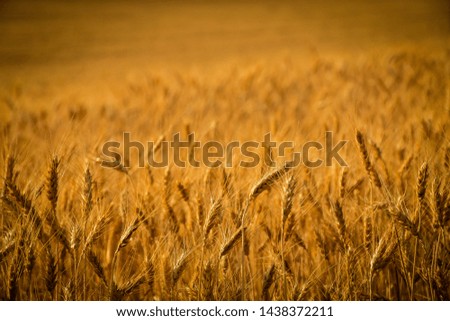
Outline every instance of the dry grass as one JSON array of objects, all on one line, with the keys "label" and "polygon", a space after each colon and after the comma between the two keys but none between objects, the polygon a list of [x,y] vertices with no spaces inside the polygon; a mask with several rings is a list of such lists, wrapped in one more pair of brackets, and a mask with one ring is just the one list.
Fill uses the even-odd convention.
[{"label": "dry grass", "polygon": [[[449,158],[450,94],[449,57],[427,56],[404,52],[384,58],[368,58],[363,62],[339,62],[320,60],[307,68],[300,68],[292,61],[275,64],[264,63],[249,68],[225,70],[214,77],[186,75],[150,75],[144,81],[129,83],[113,104],[90,106],[75,102],[35,110],[12,92],[7,101],[15,101],[0,129],[1,150],[0,297],[4,300],[221,300],[450,300],[450,194]],[[257,150],[262,159],[271,156],[279,165],[274,170],[262,164],[254,168],[239,168],[237,154],[231,168],[179,168],[173,164],[166,168],[123,166],[118,158],[118,170],[99,166],[100,146],[109,139],[121,141],[123,131],[130,132],[133,140],[157,141],[150,152],[159,157],[163,148],[161,141],[179,131],[185,140],[191,131],[199,141],[216,140],[224,144],[233,140],[261,140],[269,130],[275,142],[292,141],[298,146],[313,139],[324,143],[325,131],[332,131],[336,140],[349,140],[341,154],[349,167],[291,168],[282,165],[290,156],[264,155],[263,149]],[[181,154],[186,159],[200,157],[190,148]]]}]

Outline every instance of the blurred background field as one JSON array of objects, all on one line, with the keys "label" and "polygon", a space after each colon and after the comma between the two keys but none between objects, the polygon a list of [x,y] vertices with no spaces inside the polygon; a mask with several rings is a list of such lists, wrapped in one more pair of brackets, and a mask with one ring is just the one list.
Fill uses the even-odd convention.
[{"label": "blurred background field", "polygon": [[354,60],[410,47],[426,52],[446,52],[450,39],[450,3],[445,0],[380,1],[332,0],[306,1],[105,1],[15,1],[1,0],[0,5],[0,83],[3,92],[11,91],[14,86],[33,92],[41,99],[49,94],[53,98],[72,94],[79,97],[80,92],[87,101],[100,94],[105,99],[116,86],[155,71],[189,70],[213,72],[235,65],[244,66],[262,60],[275,61],[285,56],[305,65],[319,58],[347,59]]}]

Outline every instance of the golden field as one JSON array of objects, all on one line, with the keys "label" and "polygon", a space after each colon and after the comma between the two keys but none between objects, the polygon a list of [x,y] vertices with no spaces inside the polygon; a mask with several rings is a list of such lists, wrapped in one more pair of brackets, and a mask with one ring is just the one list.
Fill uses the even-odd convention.
[{"label": "golden field", "polygon": [[[153,66],[139,74],[135,65],[132,77],[119,78],[123,71],[131,69],[132,61],[145,61],[143,55],[126,52],[126,59],[107,57],[97,64],[91,51],[73,51],[70,57],[51,47],[27,44],[35,54],[22,61],[15,43],[3,44],[0,54],[5,72],[1,78],[0,159],[1,182],[0,263],[0,299],[5,300],[449,300],[450,296],[450,57],[448,45],[448,21],[441,22],[444,29],[433,38],[411,25],[421,44],[432,43],[429,47],[407,44],[405,34],[398,34],[389,41],[405,40],[404,46],[377,50],[341,49],[347,44],[340,33],[328,46],[318,46],[329,54],[298,53],[292,31],[283,38],[267,35],[270,47],[280,48],[280,52],[264,52],[264,42],[252,37],[259,20],[254,17],[238,27],[251,34],[229,45],[230,52],[223,54],[218,32],[191,39],[201,50],[187,49],[187,57],[180,58],[175,51],[188,45],[179,39],[197,34],[195,23],[182,34],[177,28],[164,30],[179,46],[158,41],[148,48],[136,47],[140,54],[152,49]],[[121,142],[126,131],[135,142],[157,142],[148,152],[161,157],[161,143],[179,133],[185,141],[191,132],[199,142],[217,141],[224,146],[230,142],[261,141],[268,132],[276,143],[293,142],[296,146],[285,155],[265,152],[261,147],[254,149],[261,161],[253,168],[238,166],[243,157],[235,153],[231,167],[177,166],[171,161],[163,168],[137,166],[137,155],[134,149],[130,168],[119,162],[115,168],[101,166],[103,144],[109,141]],[[302,164],[288,169],[284,164],[300,146],[311,140],[324,144],[326,132],[332,132],[334,143],[348,141],[339,153],[349,166],[340,166],[336,161],[313,169]],[[189,146],[181,154],[182,159],[201,158],[200,151]],[[298,32],[300,25],[282,25],[276,13],[269,28],[288,27]],[[205,59],[210,66],[200,70],[187,67]],[[87,70],[72,78],[72,72],[92,65],[94,81]],[[209,7],[201,8],[199,16],[220,15]],[[98,71],[104,64],[113,70],[107,77]],[[277,163],[273,168],[261,162],[269,156]],[[214,47],[198,55],[209,38]],[[15,22],[2,22],[0,26],[10,31]],[[242,46],[245,58],[232,61]],[[318,40],[324,27],[312,26]],[[168,14],[162,15],[161,25],[171,21]],[[381,46],[383,31],[373,41]],[[324,151],[317,151],[313,158],[324,158]],[[40,56],[46,56],[50,62],[40,63]],[[158,10],[178,11],[162,5]],[[234,5],[223,10],[235,13]],[[109,80],[112,89],[103,91]],[[123,156],[123,146],[116,151]]]}]

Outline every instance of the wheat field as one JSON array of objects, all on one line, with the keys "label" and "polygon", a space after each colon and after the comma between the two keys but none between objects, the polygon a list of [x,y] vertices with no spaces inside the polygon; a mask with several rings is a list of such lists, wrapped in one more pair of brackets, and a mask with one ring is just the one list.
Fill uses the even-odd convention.
[{"label": "wheat field", "polygon": [[[447,0],[331,1],[199,1],[94,1],[18,0],[0,2],[0,265],[0,300],[139,300],[286,300],[290,301],[325,300],[450,300],[450,30]],[[160,167],[148,162],[151,156],[160,161],[176,135],[189,144],[178,155],[187,165],[181,167],[169,148],[168,164]],[[238,147],[205,163],[205,148],[197,148],[191,137],[197,142],[216,146],[254,146],[245,154]],[[296,154],[305,159],[304,146],[312,146],[308,160],[291,166]],[[328,158],[330,136],[340,158]],[[267,135],[277,147],[269,150],[261,145]],[[133,143],[129,150],[124,142],[127,136]],[[120,146],[104,150],[116,141]],[[247,167],[250,156],[257,162]]]},{"label": "wheat field", "polygon": [[[318,59],[306,68],[289,59],[221,70],[214,76],[184,73],[150,74],[143,80],[128,83],[117,95],[121,98],[114,104],[105,103],[92,106],[74,103],[58,104],[39,109],[19,107],[26,99],[17,87],[7,98],[8,108],[1,126],[1,174],[0,295],[5,300],[449,300],[450,276],[450,199],[449,180],[450,154],[449,55],[426,55],[413,51],[403,51],[380,57],[367,57],[359,61]],[[273,169],[262,163],[252,168],[241,168],[234,161],[232,167],[178,167],[171,163],[166,168],[139,167],[133,161],[130,167],[105,168],[98,163],[102,144],[109,140],[120,140],[124,131],[131,132],[133,140],[158,142],[178,132],[184,137],[193,132],[200,141],[260,140],[269,131],[276,142],[291,141],[299,144],[312,140],[322,141],[326,131],[332,131],[336,139],[349,141],[341,153],[348,166],[333,165],[313,168],[301,165],[291,169],[283,166],[288,156],[270,155],[277,162]],[[162,152],[156,143],[152,151],[157,155]],[[188,150],[181,157],[190,157]],[[256,151],[264,158],[261,148]]]}]

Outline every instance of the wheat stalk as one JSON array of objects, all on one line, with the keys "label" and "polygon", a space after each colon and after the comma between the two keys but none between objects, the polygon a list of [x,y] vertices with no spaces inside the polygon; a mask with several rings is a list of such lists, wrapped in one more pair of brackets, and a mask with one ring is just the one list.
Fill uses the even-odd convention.
[{"label": "wheat stalk", "polygon": [[221,250],[219,256],[222,257],[227,255],[238,242],[241,239],[247,228],[243,227],[242,227],[236,231],[224,245]]},{"label": "wheat stalk", "polygon": [[378,173],[374,168],[370,160],[370,159],[366,146],[363,134],[359,131],[357,131],[356,134],[356,138],[358,145],[359,150],[366,170],[371,180],[377,188],[381,188],[382,187],[380,179]]},{"label": "wheat stalk", "polygon": [[55,155],[52,159],[50,168],[49,168],[47,180],[47,197],[51,205],[53,212],[56,212],[56,208],[58,199],[58,169],[60,162],[60,161]]},{"label": "wheat stalk", "polygon": [[265,174],[260,180],[255,183],[251,189],[248,197],[249,201],[256,199],[261,193],[267,190],[285,174],[293,167],[292,162],[288,162],[279,168]]},{"label": "wheat stalk", "polygon": [[275,264],[272,264],[268,271],[265,274],[263,280],[262,292],[262,296],[265,301],[268,301],[269,299],[270,293],[269,295],[269,290],[274,281],[275,271]]}]

